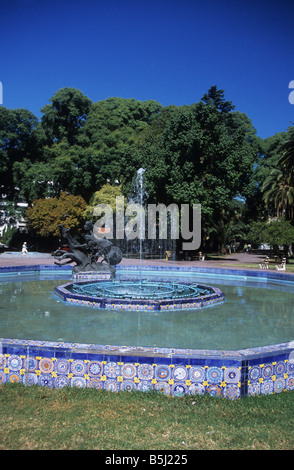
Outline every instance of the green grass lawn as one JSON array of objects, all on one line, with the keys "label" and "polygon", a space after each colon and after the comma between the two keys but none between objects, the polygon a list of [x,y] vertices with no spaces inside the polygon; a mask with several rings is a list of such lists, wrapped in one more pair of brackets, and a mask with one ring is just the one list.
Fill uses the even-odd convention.
[{"label": "green grass lawn", "polygon": [[[258,263],[233,263],[228,260],[226,263],[226,261],[222,263],[221,267],[233,267],[245,269],[251,269],[260,270]],[[294,273],[294,264],[287,264],[286,271],[277,271],[275,268],[274,264],[273,264],[269,266],[271,270],[275,270],[275,272],[280,272],[280,273],[284,272],[289,273]]]},{"label": "green grass lawn", "polygon": [[[222,260],[220,267],[233,267],[245,269],[251,269],[260,270],[259,264],[256,260],[254,263],[254,257],[252,261],[253,262],[243,263],[233,262],[228,258],[226,261],[226,256],[220,255],[218,258]],[[294,259],[290,259],[289,258],[286,266],[286,272],[290,273],[294,273]],[[269,268],[276,271],[275,266],[277,264],[279,265],[280,263],[271,262]],[[217,256],[214,256],[213,260],[217,260]],[[206,258],[209,260],[209,257]],[[279,272],[283,272],[285,271],[281,271]],[[249,254],[248,257],[250,256]],[[250,258],[249,259],[251,262]]]},{"label": "green grass lawn", "polygon": [[70,388],[56,389],[34,386],[28,387],[21,384],[2,384],[0,388],[0,423],[1,429],[0,450],[168,450],[172,451],[199,450],[294,450],[294,392],[290,391],[275,395],[256,397],[248,397],[235,401],[209,396],[200,396],[168,397],[155,392],[109,392],[102,390]]}]

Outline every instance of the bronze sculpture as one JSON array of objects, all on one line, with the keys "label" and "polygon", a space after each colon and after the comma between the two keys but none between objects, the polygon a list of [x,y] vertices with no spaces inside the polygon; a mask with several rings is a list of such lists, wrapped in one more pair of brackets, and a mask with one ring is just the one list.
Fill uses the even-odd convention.
[{"label": "bronze sculpture", "polygon": [[[84,228],[86,232],[85,239],[85,243],[79,243],[73,236],[69,234],[69,230],[64,227],[60,223],[59,228],[62,239],[66,241],[70,251],[64,250],[56,250],[53,254],[56,260],[55,263],[59,265],[68,264],[75,262],[76,264],[73,268],[72,273],[75,275],[80,273],[99,274],[109,274],[113,277],[116,270],[114,265],[119,264],[122,259],[122,253],[120,249],[114,246],[111,241],[104,238],[96,238],[93,233],[93,223],[86,221]],[[65,263],[61,262],[65,260]]]}]

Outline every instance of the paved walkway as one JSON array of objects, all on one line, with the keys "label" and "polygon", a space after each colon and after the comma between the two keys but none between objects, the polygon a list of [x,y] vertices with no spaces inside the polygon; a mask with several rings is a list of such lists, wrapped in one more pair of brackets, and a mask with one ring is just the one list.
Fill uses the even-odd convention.
[{"label": "paved walkway", "polygon": [[[166,261],[165,259],[143,260],[142,259],[141,264],[145,266],[147,265],[174,266],[178,267],[181,266],[214,267],[218,267],[234,269],[240,269],[240,264],[249,266],[245,269],[260,269],[259,265],[260,262],[266,255],[241,253],[236,253],[222,257],[211,257],[210,259],[203,261]],[[33,264],[38,265],[42,264],[47,265],[54,265],[55,259],[48,253],[27,253],[25,256],[17,253],[2,253],[0,256],[0,266],[17,266]],[[136,259],[124,258],[120,264],[123,265],[139,265],[141,260]],[[251,266],[255,264],[255,268]]]}]

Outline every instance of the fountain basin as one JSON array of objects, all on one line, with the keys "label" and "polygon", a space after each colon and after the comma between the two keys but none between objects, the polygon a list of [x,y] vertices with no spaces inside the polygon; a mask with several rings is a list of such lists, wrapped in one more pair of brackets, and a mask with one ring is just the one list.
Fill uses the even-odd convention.
[{"label": "fountain basin", "polygon": [[225,297],[221,290],[215,287],[197,284],[192,284],[181,282],[168,282],[119,280],[119,281],[100,280],[95,282],[70,282],[55,288],[54,293],[60,297],[63,301],[83,306],[106,309],[110,310],[114,309],[137,310],[165,310],[196,309],[224,301]]},{"label": "fountain basin", "polygon": [[[0,338],[0,383],[11,382],[20,382],[26,385],[37,384],[43,386],[59,388],[66,386],[85,387],[115,391],[124,390],[157,390],[168,395],[175,396],[202,394],[214,395],[232,399],[255,395],[277,393],[294,390],[294,345],[293,336],[289,335],[289,341],[269,342],[252,347],[240,347],[228,349],[213,347],[194,348],[188,345],[185,349],[180,346],[161,347],[119,343],[92,343],[88,341],[69,342],[65,339],[49,340],[41,335],[33,341],[29,334],[20,339],[14,336]],[[234,283],[250,282],[263,285],[274,283],[281,284],[281,307],[285,295],[284,290],[293,289],[294,275],[287,273],[218,268],[188,267],[170,267],[167,271],[184,275],[199,273],[209,276],[223,276]],[[71,267],[66,266],[61,268],[54,266],[33,265],[23,266],[0,267],[0,273],[6,281],[18,275],[25,275],[28,279],[38,272],[41,280],[55,279],[69,279],[60,276],[70,276]],[[152,276],[168,268],[157,266],[152,268]],[[215,306],[216,310],[226,306],[231,302],[228,295],[225,303]],[[128,279],[138,267],[124,267],[129,273]],[[257,298],[267,298],[267,290],[264,290]],[[156,313],[140,313],[141,318],[149,315],[156,317]],[[263,326],[262,322],[254,324],[254,331]],[[174,317],[174,313],[163,313],[159,315]],[[277,307],[277,316],[283,315],[282,310]],[[55,318],[55,325],[58,329],[58,314]],[[108,327],[112,335],[114,323]],[[119,312],[108,312],[112,315],[117,314],[124,318]],[[31,294],[38,298],[35,291]],[[210,324],[207,333],[211,333]],[[3,312],[6,305],[2,304]],[[92,313],[90,308],[86,313]]]}]

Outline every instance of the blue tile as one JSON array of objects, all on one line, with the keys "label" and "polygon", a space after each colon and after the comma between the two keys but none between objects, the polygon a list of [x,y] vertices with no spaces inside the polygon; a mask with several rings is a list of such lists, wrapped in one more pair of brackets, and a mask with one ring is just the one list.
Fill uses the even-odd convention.
[{"label": "blue tile", "polygon": [[141,364],[153,364],[155,362],[155,358],[154,357],[144,356],[138,356],[137,358],[137,362]]}]

